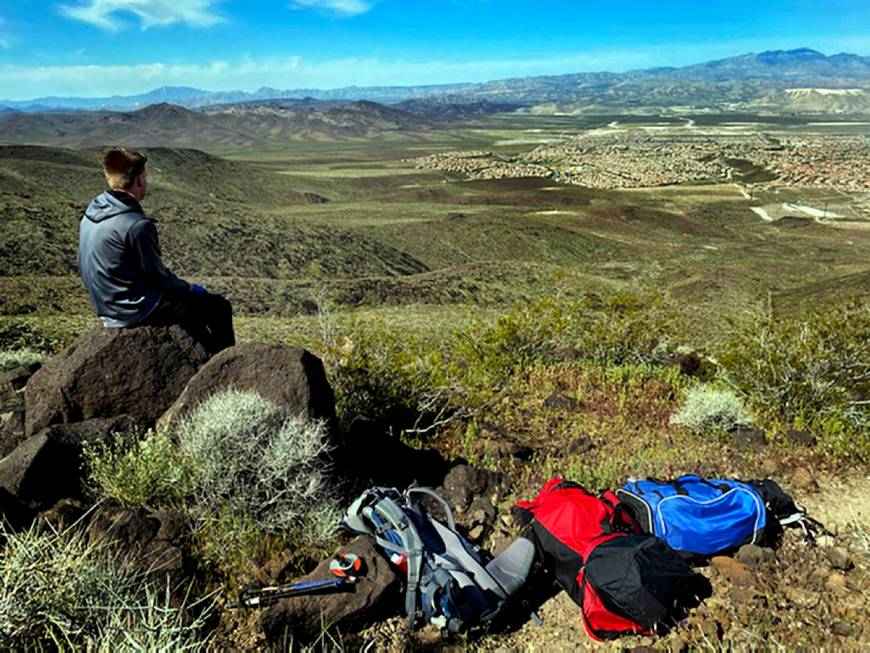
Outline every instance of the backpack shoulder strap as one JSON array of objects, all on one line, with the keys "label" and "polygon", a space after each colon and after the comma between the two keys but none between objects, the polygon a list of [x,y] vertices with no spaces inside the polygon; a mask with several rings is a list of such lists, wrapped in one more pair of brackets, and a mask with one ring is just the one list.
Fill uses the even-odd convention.
[{"label": "backpack shoulder strap", "polygon": [[[420,581],[423,552],[423,544],[417,529],[402,507],[390,497],[384,497],[373,505],[363,509],[364,514],[377,515],[380,519],[372,522],[383,521],[384,525],[375,536],[376,543],[386,550],[405,554],[408,567],[405,605],[409,628],[413,627],[417,621],[419,614],[417,599]],[[385,531],[391,529],[401,538],[402,545],[398,545],[384,536]]]}]

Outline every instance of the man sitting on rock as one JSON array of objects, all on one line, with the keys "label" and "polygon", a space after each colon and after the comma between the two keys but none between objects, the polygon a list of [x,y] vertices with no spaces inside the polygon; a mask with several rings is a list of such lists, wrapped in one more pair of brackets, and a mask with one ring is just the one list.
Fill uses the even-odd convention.
[{"label": "man sitting on rock", "polygon": [[103,161],[104,173],[110,189],[96,197],[87,208],[80,224],[78,268],[95,310],[105,327],[123,327],[180,324],[212,354],[235,344],[231,304],[220,295],[208,293],[204,287],[183,281],[163,265],[155,222],[144,214],[140,203],[147,193],[146,155],[124,149],[111,149],[105,153]]}]

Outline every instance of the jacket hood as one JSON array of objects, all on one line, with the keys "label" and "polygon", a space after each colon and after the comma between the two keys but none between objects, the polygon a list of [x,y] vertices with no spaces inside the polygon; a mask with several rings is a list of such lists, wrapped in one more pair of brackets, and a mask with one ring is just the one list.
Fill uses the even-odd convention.
[{"label": "jacket hood", "polygon": [[117,195],[110,191],[106,191],[93,199],[86,209],[84,214],[87,219],[93,222],[100,222],[117,215],[130,212],[141,213],[142,211],[140,205],[133,198],[126,196],[122,199]]}]

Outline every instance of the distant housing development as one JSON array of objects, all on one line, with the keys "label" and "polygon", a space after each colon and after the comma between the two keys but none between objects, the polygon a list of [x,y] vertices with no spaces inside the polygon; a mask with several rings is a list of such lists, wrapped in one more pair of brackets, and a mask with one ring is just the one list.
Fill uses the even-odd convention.
[{"label": "distant housing development", "polygon": [[570,137],[558,142],[540,145],[527,154],[507,158],[484,151],[438,153],[412,160],[417,167],[464,174],[473,179],[489,179],[510,177],[547,177],[561,182],[596,188],[639,188],[685,183],[724,182],[738,180],[748,183],[759,183],[767,187],[809,187],[848,191],[870,191],[870,143],[866,137],[853,137],[810,135],[775,137],[760,133],[748,135],[715,134],[659,134],[641,130],[624,131],[600,129],[600,132]]}]

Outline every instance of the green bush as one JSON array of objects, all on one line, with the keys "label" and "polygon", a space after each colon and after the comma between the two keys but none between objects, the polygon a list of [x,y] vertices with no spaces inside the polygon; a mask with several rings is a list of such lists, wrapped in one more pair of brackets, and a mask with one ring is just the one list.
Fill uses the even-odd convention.
[{"label": "green bush", "polygon": [[660,295],[652,293],[638,294],[625,291],[608,295],[590,295],[578,300],[563,300],[552,298],[517,305],[489,325],[477,324],[461,335],[459,353],[469,368],[476,370],[490,383],[536,362],[547,362],[557,356],[561,350],[572,349],[574,357],[601,365],[643,364],[657,361],[669,354],[683,328],[677,313]]},{"label": "green bush", "polygon": [[726,380],[746,397],[759,412],[794,425],[819,431],[820,440],[835,453],[870,454],[870,332],[870,303],[857,301],[800,316],[776,316],[770,310],[757,314],[745,324],[735,325],[718,358]]},{"label": "green bush", "polygon": [[344,428],[361,417],[395,429],[416,434],[425,433],[457,417],[470,418],[496,397],[510,377],[541,363],[546,364],[564,358],[566,350],[573,349],[572,357],[604,366],[654,363],[665,355],[681,330],[676,314],[659,295],[618,293],[602,297],[596,295],[577,300],[550,298],[517,304],[498,317],[474,319],[469,326],[456,327],[435,342],[373,324],[331,321],[323,331],[325,363],[336,394],[337,413]]},{"label": "green bush", "polygon": [[444,342],[434,343],[408,333],[399,333],[380,323],[364,324],[358,321],[348,320],[340,322],[323,337],[324,360],[336,398],[336,409],[342,428],[347,430],[355,420],[362,418],[399,432],[406,430],[424,431],[452,415],[462,404],[463,391],[451,377],[447,357],[448,347]]},{"label": "green bush", "polygon": [[27,366],[36,363],[43,363],[48,359],[44,353],[25,348],[21,349],[0,350],[0,371],[12,369],[21,366]]},{"label": "green bush", "polygon": [[671,417],[671,423],[683,426],[695,432],[718,432],[727,431],[739,426],[748,426],[754,423],[753,417],[743,404],[739,396],[729,389],[719,388],[707,384],[703,384],[686,389],[684,393],[684,402],[680,410]]},{"label": "green bush", "polygon": [[283,409],[255,393],[229,390],[217,393],[206,400],[179,424],[176,433],[181,451],[188,460],[195,461],[194,502],[201,513],[215,514],[226,508],[250,516],[264,532],[307,528],[309,516],[320,516],[333,499],[328,458],[330,452],[325,425],[287,414]]},{"label": "green bush", "polygon": [[168,433],[161,431],[149,431],[139,440],[133,443],[117,434],[111,442],[85,446],[84,459],[87,472],[96,493],[113,498],[125,506],[182,507],[194,492],[197,472],[195,462],[174,445]]},{"label": "green bush", "polygon": [[[15,533],[0,524],[0,533],[5,541],[0,557],[0,643],[6,649],[91,650],[206,650],[210,639],[203,629],[210,613],[208,606],[191,604],[188,599],[180,603],[171,597],[168,589],[158,590],[148,584],[140,573],[134,571],[104,542],[90,542],[77,527],[60,532],[47,528]],[[191,614],[190,608],[195,608],[198,614]]]},{"label": "green bush", "polygon": [[678,312],[660,294],[652,292],[638,293],[624,291],[603,296],[591,295],[569,307],[572,313],[568,319],[569,344],[575,347],[580,357],[601,365],[643,364],[657,361],[675,352],[678,340],[685,330]]}]

